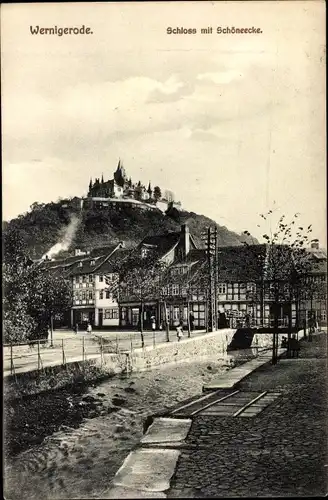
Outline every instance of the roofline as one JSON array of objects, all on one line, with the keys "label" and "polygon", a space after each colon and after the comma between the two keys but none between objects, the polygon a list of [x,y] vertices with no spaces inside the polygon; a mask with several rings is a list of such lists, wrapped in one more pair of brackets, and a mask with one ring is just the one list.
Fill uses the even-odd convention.
[{"label": "roofline", "polygon": [[180,238],[165,254],[161,257],[160,257],[159,261],[160,260],[166,257],[172,250],[176,248],[176,247],[180,242]]},{"label": "roofline", "polygon": [[94,272],[98,270],[103,264],[107,262],[110,257],[120,248],[123,248],[123,243],[121,240],[112,251],[111,253],[107,255],[103,261],[95,267],[92,272]]}]

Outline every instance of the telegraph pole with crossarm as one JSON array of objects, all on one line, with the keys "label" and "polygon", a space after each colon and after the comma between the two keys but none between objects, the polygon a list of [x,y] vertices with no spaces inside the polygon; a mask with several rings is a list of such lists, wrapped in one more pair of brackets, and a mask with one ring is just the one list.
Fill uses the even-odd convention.
[{"label": "telegraph pole with crossarm", "polygon": [[208,321],[209,331],[215,331],[218,326],[218,299],[217,295],[218,289],[218,239],[217,228],[208,227],[206,238],[206,247],[208,270],[208,292],[207,297]]}]

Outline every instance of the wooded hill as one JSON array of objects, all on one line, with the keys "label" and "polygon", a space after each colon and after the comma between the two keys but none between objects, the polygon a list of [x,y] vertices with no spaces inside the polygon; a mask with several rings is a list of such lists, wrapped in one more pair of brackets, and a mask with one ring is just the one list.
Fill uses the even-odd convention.
[{"label": "wooded hill", "polygon": [[[92,248],[123,241],[127,247],[134,246],[147,236],[178,230],[182,223],[187,223],[191,232],[199,246],[202,246],[202,235],[210,225],[216,225],[218,229],[219,246],[231,246],[240,245],[245,241],[257,243],[256,239],[230,231],[224,226],[219,225],[209,218],[192,212],[180,211],[174,208],[163,214],[159,211],[145,211],[123,205],[119,211],[110,208],[98,210],[94,209],[82,210],[64,207],[62,202],[54,202],[46,204],[34,203],[31,207],[30,211],[17,217],[9,222],[3,222],[3,234],[5,238],[8,231],[16,230],[25,244],[31,258],[39,258],[55,244],[60,241],[74,214],[81,220],[74,235],[71,248]],[[63,257],[63,252],[59,255]]]}]

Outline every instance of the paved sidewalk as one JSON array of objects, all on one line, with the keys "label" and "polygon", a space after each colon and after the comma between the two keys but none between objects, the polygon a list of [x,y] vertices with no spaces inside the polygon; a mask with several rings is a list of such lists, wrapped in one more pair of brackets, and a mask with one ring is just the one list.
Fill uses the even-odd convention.
[{"label": "paved sidewalk", "polygon": [[254,418],[235,418],[201,415],[193,419],[192,425],[185,444],[186,448],[182,449],[167,497],[194,497],[198,498],[260,496],[268,497],[283,496],[325,496],[327,492],[327,380],[326,351],[326,334],[314,336],[312,344],[302,340],[302,349],[299,359],[281,359],[276,366],[268,364],[260,368],[237,386],[241,391],[262,391],[269,390],[281,392],[281,396]]},{"label": "paved sidewalk", "polygon": [[[220,389],[224,389],[233,388],[241,381],[260,367],[266,364],[270,361],[272,357],[272,353],[271,349],[266,349],[260,352],[258,357],[250,361],[232,369],[225,374],[219,376],[217,380],[203,386],[203,391],[212,391]],[[286,349],[278,348],[278,359],[286,353]]]},{"label": "paved sidewalk", "polygon": [[327,380],[326,365],[326,333],[314,336],[312,344],[303,340],[300,359],[281,359],[275,367],[262,357],[261,367],[251,361],[243,365],[243,370],[233,369],[222,376],[222,383],[217,382],[215,388],[235,388],[244,396],[255,391],[270,391],[269,402],[262,407],[259,414],[249,413],[243,417],[201,413],[190,418],[177,418],[169,411],[154,416],[153,422],[135,450],[131,452],[111,483],[106,498],[202,498],[225,497],[325,496],[327,489],[327,465],[326,384]]},{"label": "paved sidewalk", "polygon": [[[64,348],[64,352],[67,363],[100,358],[101,354],[100,342],[102,337],[103,343],[108,352],[129,351],[142,348],[140,332],[134,331],[94,331],[91,335],[81,330],[77,335],[71,330],[55,330],[53,334],[53,348],[50,347],[50,338],[48,344],[41,344],[40,351],[40,366],[46,367],[62,365],[63,359],[63,352],[62,345]],[[23,345],[13,346],[13,353],[14,372],[17,374],[37,370],[39,365],[38,360],[38,351],[37,344],[32,345]],[[146,330],[144,333],[144,345],[152,347],[166,342],[166,332],[162,331],[151,332]],[[3,355],[4,377],[11,376],[11,350],[9,346],[5,346],[3,350]],[[198,337],[205,334],[204,330],[192,331],[192,337]],[[170,343],[177,342],[176,332],[170,331]],[[187,334],[185,334],[185,339],[187,339]]]}]

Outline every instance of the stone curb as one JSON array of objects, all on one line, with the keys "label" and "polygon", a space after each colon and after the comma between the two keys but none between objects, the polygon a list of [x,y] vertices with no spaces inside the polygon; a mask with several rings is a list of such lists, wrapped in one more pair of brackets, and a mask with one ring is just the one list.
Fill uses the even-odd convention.
[{"label": "stone curb", "polygon": [[[232,389],[239,383],[259,368],[266,364],[270,362],[270,356],[261,355],[261,356],[243,364],[243,365],[233,368],[226,373],[218,377],[218,381],[207,384],[203,386],[203,392],[216,390],[221,389]],[[285,352],[286,354],[286,349],[278,349],[278,353],[277,357],[280,358]]]},{"label": "stone curb", "polygon": [[165,491],[169,490],[170,486],[170,481],[175,471],[177,462],[180,455],[179,447],[183,445],[190,429],[192,421],[187,419],[156,418],[141,439],[138,447],[128,455],[112,481],[109,491],[105,494],[105,498],[166,498]]}]

